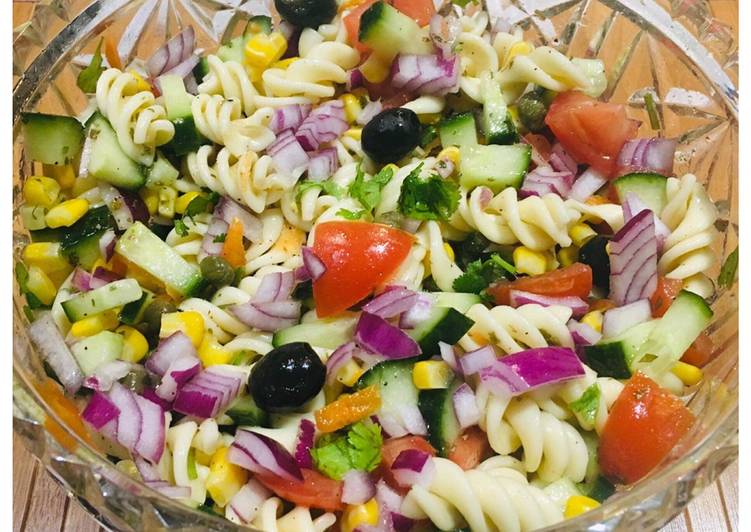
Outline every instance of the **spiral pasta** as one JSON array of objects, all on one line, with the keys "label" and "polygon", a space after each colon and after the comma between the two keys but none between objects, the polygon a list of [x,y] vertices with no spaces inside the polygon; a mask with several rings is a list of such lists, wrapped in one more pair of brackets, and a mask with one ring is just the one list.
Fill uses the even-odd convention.
[{"label": "spiral pasta", "polygon": [[314,519],[307,507],[298,506],[283,515],[282,500],[276,497],[271,497],[262,504],[250,526],[255,529],[267,532],[323,532],[332,526],[336,521],[336,516],[331,513],[325,513]]},{"label": "spiral pasta", "polygon": [[529,54],[519,54],[514,56],[508,68],[501,70],[496,78],[502,87],[533,83],[544,88],[558,92],[574,89],[587,89],[591,83],[580,66],[574,63],[564,55],[552,48],[544,46],[533,49]]},{"label": "spiral pasta", "polygon": [[516,470],[509,468],[492,468],[492,473],[478,469],[466,471],[447,459],[435,458],[435,474],[428,488],[413,486],[405,498],[401,508],[403,514],[413,519],[429,519],[439,530],[451,530],[468,526],[474,532],[480,532],[493,530],[504,531],[532,530],[560,522],[563,518],[562,513],[544,492],[522,480]]},{"label": "spiral pasta", "polygon": [[227,99],[238,101],[244,113],[249,116],[257,106],[256,99],[258,93],[245,70],[244,66],[235,61],[222,61],[217,55],[208,55],[206,59],[209,71],[203,81],[198,87],[199,94],[220,95]]},{"label": "spiral pasta", "polygon": [[137,91],[138,81],[132,73],[125,73],[113,67],[104,71],[97,82],[96,91],[96,101],[99,110],[109,121],[115,131],[120,145],[128,156],[146,166],[150,166],[154,160],[156,147],[169,142],[174,135],[174,126],[166,117],[166,112],[163,106],[157,103],[153,94],[149,91]]}]

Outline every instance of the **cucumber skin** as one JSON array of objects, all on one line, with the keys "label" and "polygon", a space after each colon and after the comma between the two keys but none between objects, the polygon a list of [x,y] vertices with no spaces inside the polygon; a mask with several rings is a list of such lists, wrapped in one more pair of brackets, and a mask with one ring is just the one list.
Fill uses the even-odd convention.
[{"label": "cucumber skin", "polygon": [[627,379],[631,377],[631,370],[626,361],[628,357],[621,342],[612,342],[612,343],[588,346],[584,347],[585,358],[589,366],[599,375],[605,377],[610,377],[618,379]]},{"label": "cucumber skin", "polygon": [[[461,173],[460,183],[466,187],[487,186],[496,194],[506,188],[511,187],[518,189],[521,185],[526,174],[531,160],[531,147],[527,145],[516,144],[512,145],[492,145],[466,147],[461,149],[460,169]],[[518,166],[502,175],[498,173],[499,169],[497,164],[512,156],[519,158]]]},{"label": "cucumber skin", "polygon": [[87,135],[93,139],[88,170],[90,176],[116,186],[130,190],[136,190],[142,187],[146,181],[145,171],[143,166],[129,157],[122,149],[113,128],[104,116],[97,112],[87,121]]},{"label": "cucumber skin", "polygon": [[233,421],[237,425],[245,425],[265,427],[270,427],[270,421],[268,413],[257,406],[250,395],[245,395],[237,398],[225,412]]},{"label": "cucumber skin", "polygon": [[625,201],[627,192],[632,192],[658,216],[662,211],[667,203],[666,187],[667,177],[656,173],[632,173],[621,176],[612,182],[617,192],[621,204]]},{"label": "cucumber skin", "polygon": [[74,118],[69,116],[54,115],[39,113],[22,113],[21,118],[24,134],[24,148],[29,158],[33,160],[52,165],[63,165],[68,164],[77,158],[81,151],[84,140],[84,126]]},{"label": "cucumber skin", "polygon": [[[78,294],[69,300],[63,301],[61,305],[66,315],[71,322],[74,322],[96,314],[124,305],[133,301],[138,301],[143,295],[142,290],[135,279],[122,279],[108,284],[96,289]],[[111,292],[118,290],[122,291],[138,289],[138,295],[136,299],[132,299],[128,301],[117,300],[116,304],[112,304],[112,299],[108,303],[106,297],[110,291]],[[97,308],[97,300],[100,296],[103,300],[98,301],[99,305]]]},{"label": "cucumber skin", "polygon": [[441,143],[443,147],[454,146],[473,146],[478,144],[476,122],[474,116],[471,112],[465,112],[446,119],[438,125],[438,129]]},{"label": "cucumber skin", "polygon": [[182,156],[195,151],[203,145],[210,143],[198,130],[192,116],[185,116],[187,117],[177,118],[172,121],[175,130],[175,134],[173,138],[166,146],[175,156]]},{"label": "cucumber skin", "polygon": [[[443,389],[421,390],[418,399],[418,406],[426,423],[428,431],[428,439],[440,456],[447,457],[456,439],[461,432],[458,421],[454,413],[452,395],[461,382],[455,381],[447,388]],[[446,434],[449,430],[453,434]]]},{"label": "cucumber skin", "polygon": [[144,311],[154,298],[154,294],[148,290],[142,288],[143,294],[139,299],[123,306],[119,316],[121,322],[128,325],[134,325],[140,322]]},{"label": "cucumber skin", "polygon": [[60,239],[60,246],[61,254],[67,258],[72,264],[78,264],[85,268],[89,269],[101,254],[99,250],[99,239],[106,230],[115,228],[115,222],[107,206],[101,206],[89,210],[84,216],[65,231]]},{"label": "cucumber skin", "polygon": [[[445,307],[447,313],[437,321],[422,335],[423,329],[418,328],[408,332],[408,335],[419,343],[422,353],[419,358],[424,359],[440,353],[439,342],[444,342],[452,345],[456,344],[473,325],[474,321],[455,309],[450,307]],[[444,307],[435,307],[433,308],[443,309]]]}]

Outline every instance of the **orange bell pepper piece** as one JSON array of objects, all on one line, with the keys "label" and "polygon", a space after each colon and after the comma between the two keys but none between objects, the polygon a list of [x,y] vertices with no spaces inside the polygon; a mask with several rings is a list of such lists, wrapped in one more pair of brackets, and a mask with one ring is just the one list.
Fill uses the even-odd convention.
[{"label": "orange bell pepper piece", "polygon": [[244,229],[243,224],[238,218],[234,218],[227,231],[221,255],[226,259],[233,268],[237,268],[245,265],[245,250],[243,242],[243,237]]},{"label": "orange bell pepper piece", "polygon": [[316,411],[315,416],[317,426],[319,430],[326,433],[333,432],[373,414],[380,408],[381,400],[378,388],[374,386],[370,386],[355,393],[341,396],[335,401]]},{"label": "orange bell pepper piece", "polygon": [[44,425],[47,431],[64,447],[73,453],[79,445],[71,431],[92,446],[97,447],[88,431],[74,402],[65,395],[57,383],[48,377],[37,385],[37,391],[45,400],[47,404],[67,427],[63,426],[50,416],[45,416]]},{"label": "orange bell pepper piece", "polygon": [[124,69],[115,43],[113,39],[108,36],[104,36],[104,48],[105,56],[110,66],[121,70]]}]

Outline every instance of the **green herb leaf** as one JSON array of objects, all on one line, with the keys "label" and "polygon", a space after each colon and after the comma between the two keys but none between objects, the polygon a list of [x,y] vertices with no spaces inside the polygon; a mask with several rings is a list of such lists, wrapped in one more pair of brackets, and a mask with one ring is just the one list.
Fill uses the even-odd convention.
[{"label": "green herb leaf", "polygon": [[569,406],[572,411],[582,416],[582,418],[591,424],[594,424],[595,419],[599,406],[601,391],[598,384],[594,383],[586,389],[578,399],[570,403]]},{"label": "green herb leaf", "polygon": [[17,281],[22,293],[25,295],[28,307],[31,311],[45,306],[34,293],[29,290],[28,285],[29,274],[26,267],[22,262],[16,263],[15,273]]},{"label": "green herb leaf", "polygon": [[200,194],[190,201],[183,215],[183,218],[187,217],[192,219],[196,215],[211,211],[213,207],[220,199],[220,195],[213,191],[209,194]]},{"label": "green herb leaf", "polygon": [[187,463],[187,470],[189,480],[194,480],[198,478],[195,455],[195,448],[191,447],[188,454]]},{"label": "green herb leaf", "polygon": [[385,185],[393,178],[393,172],[392,168],[387,166],[382,169],[370,179],[366,180],[364,173],[358,165],[356,177],[349,187],[349,193],[351,197],[358,200],[367,212],[371,212],[380,201],[381,192]]},{"label": "green herb leaf", "polygon": [[737,273],[739,257],[738,254],[738,247],[736,247],[734,251],[729,254],[721,268],[721,270],[718,279],[718,286],[725,288],[729,288],[735,281]]},{"label": "green herb leaf", "polygon": [[659,114],[654,100],[653,93],[647,92],[644,96],[645,107],[649,118],[651,128],[654,130],[658,130],[661,128],[661,124]]},{"label": "green herb leaf", "polygon": [[458,292],[465,292],[479,294],[484,290],[492,283],[500,279],[504,279],[513,280],[516,275],[516,271],[513,265],[501,258],[499,254],[494,253],[490,258],[484,261],[478,259],[468,264],[466,272],[454,280],[453,285],[454,290]]},{"label": "green herb leaf", "polygon": [[77,78],[77,85],[84,93],[91,94],[96,92],[96,86],[99,78],[106,68],[102,65],[103,59],[101,53],[102,40],[101,38],[94,53],[90,64],[80,72]]},{"label": "green herb leaf", "polygon": [[226,237],[226,233],[222,234],[220,234],[215,236],[213,240],[213,243],[221,243],[225,242]]},{"label": "green herb leaf", "polygon": [[312,188],[320,188],[325,195],[330,195],[335,197],[338,199],[342,197],[345,191],[338,185],[330,180],[316,181],[305,180],[297,183],[296,200],[299,201],[303,193]]},{"label": "green herb leaf", "polygon": [[434,175],[425,180],[419,178],[421,164],[407,176],[402,184],[400,196],[398,202],[400,212],[410,218],[418,220],[439,220],[444,221],[449,219],[458,206],[459,196],[458,186],[454,182],[443,180],[439,175]]},{"label": "green herb leaf", "polygon": [[190,233],[186,225],[182,219],[176,219],[174,222],[174,226],[176,231],[179,236],[186,236]]},{"label": "green herb leaf", "polygon": [[353,211],[343,208],[337,211],[337,215],[348,220],[358,220],[362,218],[367,215],[367,211],[363,209],[364,210]]},{"label": "green herb leaf", "polygon": [[381,431],[378,425],[368,422],[358,422],[351,426],[346,434],[341,433],[327,434],[318,439],[311,453],[316,469],[333,479],[340,480],[348,471],[353,470],[373,471],[381,462],[381,448],[383,441]]}]

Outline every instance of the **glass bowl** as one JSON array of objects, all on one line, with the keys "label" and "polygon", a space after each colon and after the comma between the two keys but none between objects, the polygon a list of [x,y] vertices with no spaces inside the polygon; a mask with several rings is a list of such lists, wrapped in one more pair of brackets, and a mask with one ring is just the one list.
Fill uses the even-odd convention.
[{"label": "glass bowl", "polygon": [[[721,213],[718,225],[722,235],[715,243],[717,255],[723,260],[738,244],[737,31],[714,17],[715,10],[723,10],[737,27],[737,2],[698,0],[500,0],[512,22],[521,24],[530,40],[555,46],[567,55],[602,58],[610,79],[605,98],[627,104],[630,116],[642,121],[640,136],[653,136],[643,97],[650,92],[657,106],[661,135],[679,138],[676,173],[692,172],[705,182]],[[92,53],[103,33],[118,41],[125,32],[131,34],[132,50],[120,49],[120,55],[145,58],[188,23],[195,27],[199,46],[210,49],[237,32],[252,11],[252,0],[104,0],[98,1],[50,0],[37,4],[30,20],[14,30],[14,82],[13,105],[14,145],[14,260],[29,238],[20,221],[21,185],[26,177],[42,171],[26,158],[18,120],[22,110],[74,115],[84,109],[88,101],[74,84],[79,69],[70,63],[77,54]],[[118,530],[239,530],[243,527],[172,501],[118,470],[66,417],[61,402],[44,391],[45,371],[27,336],[23,297],[14,283],[14,430],[54,477],[106,527]],[[634,486],[622,490],[596,510],[560,524],[556,530],[655,530],[670,520],[737,457],[738,411],[738,288],[721,288],[713,302],[715,318],[710,330],[717,354],[705,371],[706,379],[686,397],[698,420],[694,430],[654,473]],[[720,262],[710,274],[716,280]]]}]

